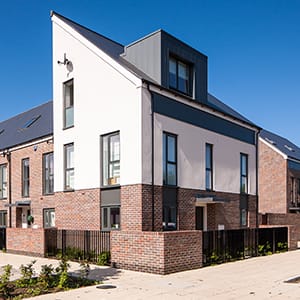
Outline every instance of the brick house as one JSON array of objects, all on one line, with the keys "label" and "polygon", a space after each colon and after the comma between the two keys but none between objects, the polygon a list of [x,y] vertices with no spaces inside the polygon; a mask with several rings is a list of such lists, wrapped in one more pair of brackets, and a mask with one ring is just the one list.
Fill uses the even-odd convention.
[{"label": "brick house", "polygon": [[296,248],[296,242],[300,240],[300,152],[300,148],[285,138],[275,134],[266,130],[261,130],[259,137],[259,171],[258,175],[259,181],[259,212],[261,215],[261,223],[264,225],[292,225],[295,236],[292,239],[292,247]]},{"label": "brick house", "polygon": [[[18,174],[11,184],[11,196],[7,202],[10,211],[8,234],[8,250],[24,252],[20,247],[26,236],[52,226],[60,229],[111,230],[111,244],[112,260],[118,266],[131,269],[161,273],[166,273],[194,268],[201,266],[201,230],[246,228],[257,226],[257,141],[260,128],[207,92],[207,57],[161,29],[126,46],[119,44],[52,11],[51,16],[53,27],[53,130],[48,133],[48,139],[43,146],[29,145],[29,149],[16,153],[19,166],[12,165],[11,174]],[[44,196],[45,166],[41,163],[44,156],[53,150],[53,168],[52,172],[53,194]],[[21,173],[19,167],[28,156],[30,160],[30,187],[32,194],[30,200],[21,196],[20,191],[25,172]],[[22,228],[22,241],[15,239],[17,227],[29,227],[18,221],[26,211],[17,212],[20,198],[28,213],[34,217],[34,223],[28,228]],[[1,164],[7,164],[6,151],[11,152],[10,146],[4,145],[2,149]],[[7,183],[7,172],[3,172],[2,184]],[[39,156],[30,157],[32,148]],[[35,249],[26,250],[32,253],[42,251]],[[36,143],[42,139],[36,134]],[[40,122],[40,117],[32,127]]]}]

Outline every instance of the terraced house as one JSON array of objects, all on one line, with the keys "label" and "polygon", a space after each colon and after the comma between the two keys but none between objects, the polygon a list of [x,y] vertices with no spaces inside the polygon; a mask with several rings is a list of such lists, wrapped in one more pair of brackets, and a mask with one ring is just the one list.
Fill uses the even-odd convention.
[{"label": "terraced house", "polygon": [[[62,229],[111,230],[111,247],[112,261],[118,266],[137,270],[165,273],[193,268],[201,266],[201,230],[257,227],[257,155],[258,127],[209,93],[207,89],[207,57],[161,29],[126,46],[121,45],[54,12],[51,16],[53,27],[53,101],[1,123],[2,135],[12,136],[14,132],[27,137],[11,145],[1,138],[1,178],[2,194],[1,209],[3,224],[8,226],[8,250],[41,254],[43,249],[23,241],[40,231],[40,247],[44,244],[42,231],[48,226]],[[17,234],[23,238],[9,238]],[[190,257],[183,261],[177,257]],[[10,122],[8,129],[2,126]]]}]

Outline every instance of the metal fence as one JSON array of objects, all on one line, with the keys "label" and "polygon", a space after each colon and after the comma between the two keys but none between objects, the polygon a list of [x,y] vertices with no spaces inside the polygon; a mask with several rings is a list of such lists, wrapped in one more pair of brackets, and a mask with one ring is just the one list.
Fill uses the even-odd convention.
[{"label": "metal fence", "polygon": [[214,264],[256,256],[265,255],[288,250],[288,227],[277,227],[275,228],[262,228],[242,229],[232,230],[210,231],[203,231],[203,266]]},{"label": "metal fence", "polygon": [[6,249],[6,228],[2,227],[4,228],[0,228],[0,250],[2,250]]},{"label": "metal fence", "polygon": [[87,260],[91,262],[97,262],[98,258],[101,253],[110,251],[110,232],[102,231],[65,230],[49,229],[45,229],[45,256],[49,257],[62,255],[74,260]]}]

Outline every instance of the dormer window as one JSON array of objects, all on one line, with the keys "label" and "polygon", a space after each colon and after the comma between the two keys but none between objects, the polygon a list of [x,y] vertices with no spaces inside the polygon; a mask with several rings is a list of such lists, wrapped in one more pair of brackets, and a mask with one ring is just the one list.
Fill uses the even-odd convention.
[{"label": "dormer window", "polygon": [[192,91],[191,72],[191,66],[186,63],[176,58],[171,56],[169,60],[169,87],[185,94],[192,95]]}]

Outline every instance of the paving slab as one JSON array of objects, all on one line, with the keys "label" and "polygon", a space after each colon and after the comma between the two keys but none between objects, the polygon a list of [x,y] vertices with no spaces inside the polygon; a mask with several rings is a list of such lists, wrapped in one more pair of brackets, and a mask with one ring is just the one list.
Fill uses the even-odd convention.
[{"label": "paving slab", "polygon": [[[84,300],[99,299],[103,300],[110,299],[134,300],[155,299],[165,300],[172,299],[198,299],[202,300],[209,299],[254,299],[258,300],[269,299],[300,299],[300,284],[294,283],[286,283],[285,281],[295,277],[300,276],[300,250],[299,250],[264,257],[260,257],[189,271],[172,274],[164,276],[130,271],[114,269],[107,267],[92,266],[90,277],[96,279],[101,280],[103,284],[69,291],[35,297],[29,299],[58,300],[72,300],[77,299]],[[26,264],[35,258],[24,256],[0,253],[0,266],[10,263],[16,271],[21,264]],[[59,261],[42,258],[37,258],[36,269],[39,271],[41,265],[46,264],[50,264],[57,265]],[[78,263],[71,263],[71,272],[77,272],[80,268]],[[107,289],[101,288],[107,286]]]}]

